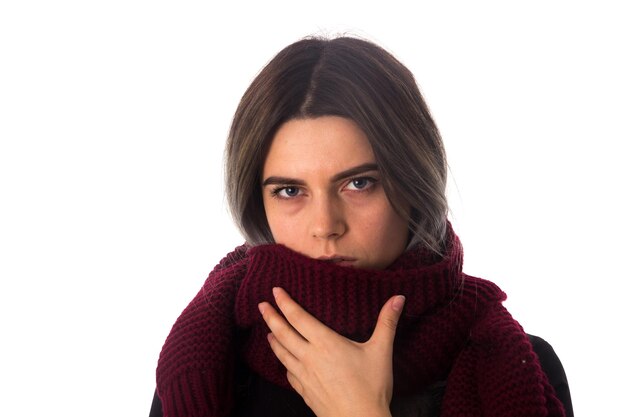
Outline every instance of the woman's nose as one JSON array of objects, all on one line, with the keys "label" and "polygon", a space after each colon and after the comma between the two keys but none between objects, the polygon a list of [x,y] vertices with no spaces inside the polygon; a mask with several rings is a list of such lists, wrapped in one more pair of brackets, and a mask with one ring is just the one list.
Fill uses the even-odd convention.
[{"label": "woman's nose", "polygon": [[333,239],[340,237],[346,232],[347,228],[342,208],[340,202],[335,200],[331,197],[317,198],[317,201],[311,203],[311,233],[314,238]]}]

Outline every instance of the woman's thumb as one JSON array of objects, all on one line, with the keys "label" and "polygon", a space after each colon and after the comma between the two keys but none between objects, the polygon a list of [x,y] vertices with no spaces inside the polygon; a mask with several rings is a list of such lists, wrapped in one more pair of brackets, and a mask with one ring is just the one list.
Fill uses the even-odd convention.
[{"label": "woman's thumb", "polygon": [[379,314],[375,330],[370,340],[377,340],[384,343],[385,341],[392,347],[398,322],[405,303],[405,297],[401,295],[397,295],[390,298],[382,308]]}]

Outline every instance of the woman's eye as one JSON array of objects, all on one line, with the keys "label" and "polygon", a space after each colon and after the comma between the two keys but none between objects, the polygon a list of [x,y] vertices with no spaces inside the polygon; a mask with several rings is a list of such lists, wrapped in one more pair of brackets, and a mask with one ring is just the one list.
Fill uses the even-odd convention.
[{"label": "woman's eye", "polygon": [[375,182],[376,181],[372,178],[367,178],[363,177],[365,178],[355,178],[351,180],[350,181],[347,185],[346,188],[349,190],[363,190],[368,188],[372,186]]},{"label": "woman's eye", "polygon": [[283,187],[275,190],[273,192],[274,195],[283,198],[290,198],[295,197],[299,194],[300,190],[298,187]]}]

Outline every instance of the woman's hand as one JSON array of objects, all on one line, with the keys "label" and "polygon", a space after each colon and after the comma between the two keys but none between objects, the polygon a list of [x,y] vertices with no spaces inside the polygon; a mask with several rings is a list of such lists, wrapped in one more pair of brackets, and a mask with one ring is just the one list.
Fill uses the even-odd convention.
[{"label": "woman's hand", "polygon": [[393,296],[381,309],[375,329],[370,339],[363,343],[357,343],[338,334],[320,322],[301,307],[282,289],[274,287],[274,297],[286,320],[267,302],[259,303],[259,309],[271,331],[267,336],[273,352],[286,368],[288,381],[318,417],[367,417],[390,416],[389,405],[391,400],[393,384],[392,365],[393,343],[398,320],[405,302],[404,296]]}]

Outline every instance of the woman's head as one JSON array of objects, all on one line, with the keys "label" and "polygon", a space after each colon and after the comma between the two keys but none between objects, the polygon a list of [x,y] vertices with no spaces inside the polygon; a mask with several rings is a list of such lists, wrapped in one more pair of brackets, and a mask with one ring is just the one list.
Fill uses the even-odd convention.
[{"label": "woman's head", "polygon": [[[333,39],[305,39],[286,47],[259,73],[244,95],[234,116],[226,150],[226,186],[229,205],[235,221],[249,243],[256,244],[275,241],[266,213],[263,180],[266,159],[277,133],[294,125],[290,121],[347,119],[356,132],[366,138],[375,163],[379,182],[390,205],[408,227],[409,241],[402,241],[403,248],[420,244],[439,252],[445,234],[447,207],[445,196],[446,169],[445,154],[439,133],[410,72],[391,55],[376,45],[360,39],[346,37]],[[285,160],[285,166],[298,164],[298,160]]]}]

